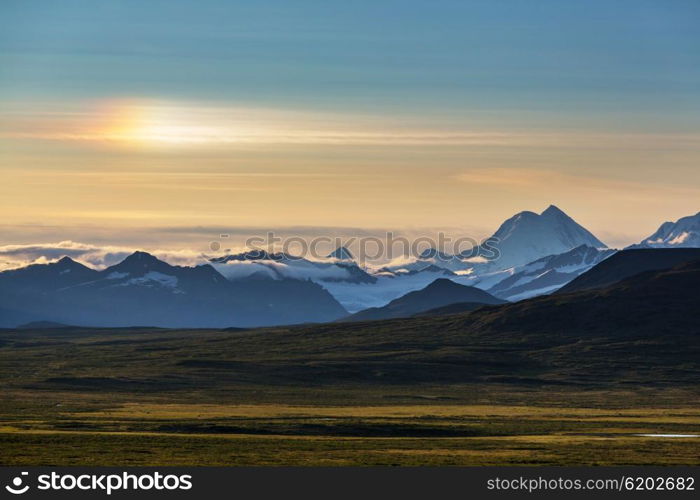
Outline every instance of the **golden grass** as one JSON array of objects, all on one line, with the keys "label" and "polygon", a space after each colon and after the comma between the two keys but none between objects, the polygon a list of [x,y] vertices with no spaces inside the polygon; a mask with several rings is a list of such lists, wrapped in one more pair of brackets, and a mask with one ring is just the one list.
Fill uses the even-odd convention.
[{"label": "golden grass", "polygon": [[700,423],[700,408],[643,408],[614,410],[589,408],[568,408],[525,406],[471,405],[405,405],[383,406],[307,406],[262,404],[258,405],[167,404],[149,403],[127,403],[114,408],[76,413],[67,411],[64,416],[127,418],[170,419],[252,418],[303,418],[307,417],[326,418],[478,418],[486,419],[497,418],[577,420],[600,421],[678,423]]},{"label": "golden grass", "polygon": [[700,434],[700,407],[641,407],[620,409],[550,406],[427,403],[423,404],[363,405],[250,404],[170,403],[161,400],[120,402],[64,398],[41,404],[34,400],[16,401],[0,417],[0,464],[11,465],[295,465],[312,466],[385,465],[700,465],[700,438],[659,438],[635,436],[644,433],[675,433]]},{"label": "golden grass", "polygon": [[686,439],[667,441],[633,437],[555,436],[548,435],[504,437],[450,438],[384,438],[305,436],[197,435],[186,434],[48,431],[31,431],[16,433],[0,432],[0,462],[4,465],[126,465],[261,465],[268,466],[295,465],[299,466],[426,465],[470,466],[483,465],[698,465],[698,443]]}]

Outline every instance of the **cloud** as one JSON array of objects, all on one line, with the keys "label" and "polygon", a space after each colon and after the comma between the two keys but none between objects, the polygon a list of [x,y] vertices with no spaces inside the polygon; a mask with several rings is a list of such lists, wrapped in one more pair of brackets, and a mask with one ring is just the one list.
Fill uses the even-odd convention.
[{"label": "cloud", "polygon": [[492,132],[442,132],[424,131],[388,133],[379,131],[361,132],[327,131],[323,130],[275,131],[242,134],[223,129],[217,132],[176,131],[153,133],[123,133],[117,134],[105,132],[72,133],[52,132],[45,133],[35,132],[1,132],[0,137],[12,139],[32,139],[57,141],[111,143],[115,144],[138,143],[145,145],[194,146],[201,145],[214,146],[262,144],[299,145],[364,146],[524,146],[533,144],[535,138],[527,135]]},{"label": "cloud", "polygon": [[305,110],[246,107],[228,103],[213,103],[135,99],[109,99],[100,101],[80,101],[64,103],[42,103],[41,107],[28,103],[3,103],[5,110],[0,116],[0,139],[57,141],[142,149],[169,149],[183,147],[228,148],[238,146],[262,145],[375,146],[553,147],[599,149],[628,147],[643,148],[653,147],[697,148],[698,135],[691,133],[651,133],[601,132],[593,130],[574,130],[565,132],[554,130],[514,130],[467,126],[452,123],[426,124],[426,116],[404,117],[360,114],[349,112],[324,112]]},{"label": "cloud", "polygon": [[0,138],[86,143],[97,143],[128,148],[223,147],[254,145],[383,146],[524,146],[554,144],[561,142],[562,134],[546,132],[530,132],[475,129],[450,126],[426,126],[424,117],[405,118],[356,114],[347,112],[325,113],[314,111],[244,107],[227,104],[143,100],[135,99],[114,99],[96,102],[78,102],[49,105],[50,111],[26,103],[23,107],[16,103],[13,110],[0,114]]},{"label": "cloud", "polygon": [[[18,268],[33,264],[48,264],[66,256],[95,269],[102,269],[118,263],[135,251],[140,249],[118,246],[100,246],[71,241],[63,241],[55,243],[20,245],[8,245],[0,247],[0,271]],[[287,278],[305,280],[310,279],[315,281],[346,279],[351,277],[347,270],[341,267],[331,265],[331,261],[321,262],[311,262],[307,260],[294,260],[287,262],[270,261],[234,261],[223,264],[214,264],[215,268],[223,275],[230,279],[241,279],[255,274],[274,279]],[[147,250],[156,257],[173,265],[192,266],[209,263],[207,256],[199,252],[188,250],[157,250]]]},{"label": "cloud", "polygon": [[320,281],[328,279],[334,280],[341,279],[347,279],[351,277],[346,269],[328,264],[311,262],[304,260],[295,260],[288,262],[267,261],[234,261],[223,264],[214,264],[215,268],[223,275],[230,279],[238,279],[256,274],[276,279],[283,278]]},{"label": "cloud", "polygon": [[[121,261],[139,248],[106,245],[100,246],[71,241],[63,241],[55,243],[46,243],[23,245],[12,245],[0,246],[0,271],[21,267],[32,264],[43,264],[56,261],[65,256],[69,257],[90,267],[101,269],[115,264]],[[202,253],[189,250],[168,250],[157,249],[148,251],[153,255],[174,265],[196,265],[207,261]]]}]

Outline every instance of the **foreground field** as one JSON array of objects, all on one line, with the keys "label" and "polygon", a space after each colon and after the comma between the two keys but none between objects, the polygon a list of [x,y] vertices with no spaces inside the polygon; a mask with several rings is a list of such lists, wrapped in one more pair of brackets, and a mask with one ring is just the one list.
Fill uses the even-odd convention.
[{"label": "foreground field", "polygon": [[144,434],[140,433],[118,434],[63,433],[0,433],[3,465],[74,465],[119,466],[133,465],[152,466],[193,465],[250,466],[464,466],[487,465],[698,465],[698,444],[691,439],[664,441],[660,439],[619,437],[536,436],[491,438],[373,438],[258,436]]},{"label": "foreground field", "polygon": [[596,465],[650,464],[687,465],[699,463],[700,440],[692,437],[645,437],[640,434],[700,434],[700,408],[603,409],[480,405],[450,405],[324,406],[128,403],[109,408],[69,406],[35,407],[29,418],[4,416],[0,429],[0,462],[5,465],[305,465],[313,466],[344,465]]},{"label": "foreground field", "polygon": [[[700,393],[694,353],[676,355],[681,346],[653,348],[646,342],[592,338],[587,342],[556,339],[549,341],[459,335],[448,326],[438,335],[425,331],[405,330],[400,322],[389,332],[374,324],[245,331],[90,330],[22,331],[0,332],[0,465],[339,465],[700,465],[700,437],[650,437],[643,434],[700,435]],[[664,362],[672,351],[676,364]],[[584,355],[573,367],[568,359]]]}]

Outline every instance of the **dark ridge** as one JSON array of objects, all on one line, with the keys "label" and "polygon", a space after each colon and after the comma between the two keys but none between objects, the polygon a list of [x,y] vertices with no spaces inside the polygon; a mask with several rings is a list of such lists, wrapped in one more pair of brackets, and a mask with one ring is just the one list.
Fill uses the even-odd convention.
[{"label": "dark ridge", "polygon": [[659,270],[671,268],[682,263],[700,259],[700,249],[692,248],[675,248],[671,249],[629,249],[618,252],[604,260],[557,291],[556,294],[560,294],[605,287],[637,274],[647,271]]}]

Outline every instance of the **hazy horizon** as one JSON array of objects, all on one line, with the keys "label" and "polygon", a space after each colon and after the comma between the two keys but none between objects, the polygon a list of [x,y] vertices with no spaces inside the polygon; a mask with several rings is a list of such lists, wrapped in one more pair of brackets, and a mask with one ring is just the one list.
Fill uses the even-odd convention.
[{"label": "hazy horizon", "polygon": [[656,230],[661,223],[697,213],[700,208],[700,32],[695,28],[700,8],[696,2],[554,2],[400,2],[256,2],[245,6],[211,0],[188,4],[168,2],[10,1],[0,5],[0,167],[4,181],[0,186],[2,245],[66,242],[203,251],[217,233],[262,233],[272,230],[306,233],[394,231],[415,234],[445,230],[474,237],[488,237],[505,219],[522,210],[539,211],[556,204],[612,248],[636,243]]}]

